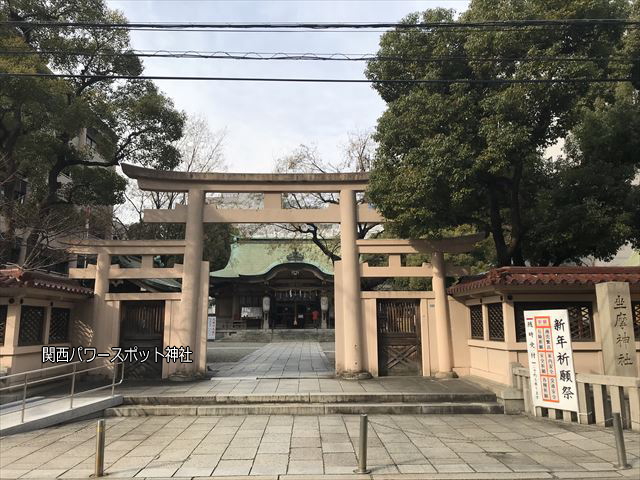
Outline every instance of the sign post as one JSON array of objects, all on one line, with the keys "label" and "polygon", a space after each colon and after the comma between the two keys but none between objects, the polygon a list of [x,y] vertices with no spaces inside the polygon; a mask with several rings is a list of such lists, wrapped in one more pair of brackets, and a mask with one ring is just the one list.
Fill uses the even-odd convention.
[{"label": "sign post", "polygon": [[629,284],[625,282],[608,282],[596,284],[596,293],[604,369],[605,375],[637,377],[638,373],[636,362],[636,356]]},{"label": "sign post", "polygon": [[209,340],[215,340],[216,332],[216,315],[209,315],[208,318],[208,328],[207,333],[208,331],[207,338]]},{"label": "sign post", "polygon": [[529,365],[531,389],[534,406],[561,410],[578,412],[578,404],[577,391],[571,342],[571,332],[567,310],[538,310],[538,311],[524,311],[527,340],[528,361]]}]

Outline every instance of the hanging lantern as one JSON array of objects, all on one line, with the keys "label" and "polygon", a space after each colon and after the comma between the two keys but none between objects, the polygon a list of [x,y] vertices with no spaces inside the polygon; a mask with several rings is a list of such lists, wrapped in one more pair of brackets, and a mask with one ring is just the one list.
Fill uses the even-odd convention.
[{"label": "hanging lantern", "polygon": [[320,300],[320,303],[322,312],[327,312],[329,307],[329,300],[327,296],[322,296]]},{"label": "hanging lantern", "polygon": [[263,312],[268,313],[270,310],[270,297],[265,295],[262,300],[262,304]]}]

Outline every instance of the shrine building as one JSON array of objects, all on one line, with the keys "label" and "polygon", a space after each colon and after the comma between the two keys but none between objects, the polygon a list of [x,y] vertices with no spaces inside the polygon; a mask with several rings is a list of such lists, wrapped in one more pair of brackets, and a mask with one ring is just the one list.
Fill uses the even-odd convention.
[{"label": "shrine building", "polygon": [[[210,290],[216,322],[216,336],[218,337],[249,329],[325,329],[334,327],[335,312],[333,303],[334,273],[333,262],[310,241],[293,239],[240,239],[232,243],[229,261],[223,269],[211,272]],[[264,310],[268,302],[268,316]]]}]

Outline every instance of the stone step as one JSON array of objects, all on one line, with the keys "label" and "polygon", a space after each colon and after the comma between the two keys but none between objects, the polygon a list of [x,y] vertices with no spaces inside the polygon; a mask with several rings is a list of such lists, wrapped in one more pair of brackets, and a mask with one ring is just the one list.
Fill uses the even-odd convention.
[{"label": "stone step", "polygon": [[259,394],[215,394],[196,396],[192,395],[158,396],[124,396],[124,405],[181,405],[186,406],[264,404],[343,404],[354,403],[361,404],[372,403],[376,404],[391,403],[412,403],[416,404],[447,403],[473,403],[496,402],[496,394],[488,392],[450,393],[441,392],[437,393],[323,393]]},{"label": "stone step", "polygon": [[279,342],[297,342],[304,341],[331,342],[335,342],[335,330],[331,329],[277,329],[271,330],[252,329],[248,330],[238,330],[234,332],[229,332],[229,334],[221,338],[216,339],[216,343],[235,342],[258,342],[262,343]]},{"label": "stone step", "polygon": [[503,413],[503,406],[495,402],[445,402],[423,403],[390,403],[285,403],[277,404],[271,403],[203,405],[132,405],[110,408],[105,411],[105,416],[215,416],[238,415],[319,415],[342,414],[408,414],[412,415],[423,414],[494,414]]}]

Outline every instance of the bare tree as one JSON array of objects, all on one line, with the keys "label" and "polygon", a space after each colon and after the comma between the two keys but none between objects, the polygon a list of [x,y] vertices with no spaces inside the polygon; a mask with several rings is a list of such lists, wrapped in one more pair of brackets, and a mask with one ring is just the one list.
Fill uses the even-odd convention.
[{"label": "bare tree", "polygon": [[[181,156],[181,161],[175,171],[194,172],[227,171],[227,167],[224,155],[224,143],[227,133],[226,129],[212,131],[206,119],[201,115],[187,116],[183,137],[175,145]],[[172,209],[176,204],[185,203],[185,194],[177,192],[150,192],[140,191],[134,184],[130,182],[125,195],[126,203],[116,208],[115,220],[118,224],[118,230],[127,230],[127,219],[134,218],[136,222],[143,222],[143,211],[150,208],[159,209]]]},{"label": "bare tree", "polygon": [[[333,163],[325,161],[314,146],[301,145],[292,152],[277,160],[275,171],[279,173],[323,173],[366,172],[370,171],[376,146],[371,131],[349,132],[347,141],[343,146],[343,157],[338,161]],[[334,262],[340,259],[339,251],[338,228],[335,224],[325,224],[307,223],[305,224],[278,224],[278,228],[290,233],[292,237],[310,238],[317,247]],[[284,194],[283,203],[284,208],[322,208],[328,204],[339,204],[339,195],[330,192],[324,193],[319,192],[303,194]],[[357,238],[364,238],[379,224],[371,223],[358,223]],[[366,202],[363,194],[357,197],[358,204]]]},{"label": "bare tree", "polygon": [[374,157],[377,146],[373,138],[371,130],[361,130],[348,133],[347,141],[343,146],[344,155],[342,164],[339,165],[339,171],[344,171],[367,172],[371,171]]}]

